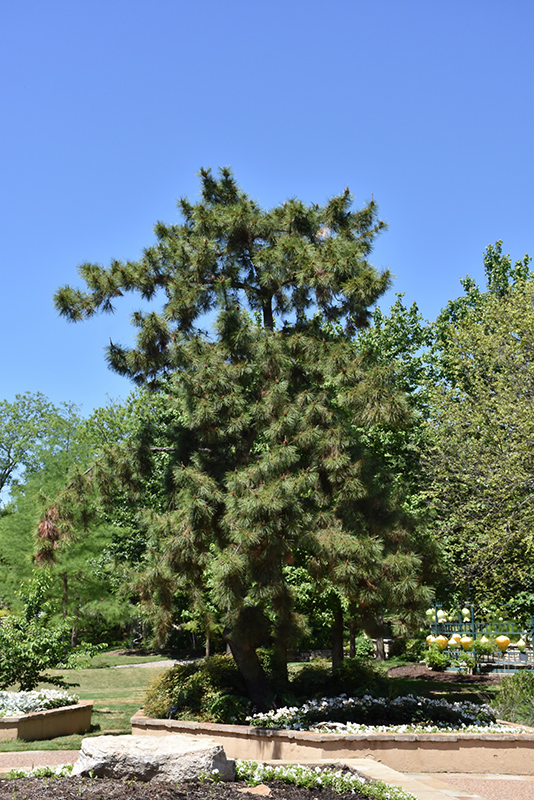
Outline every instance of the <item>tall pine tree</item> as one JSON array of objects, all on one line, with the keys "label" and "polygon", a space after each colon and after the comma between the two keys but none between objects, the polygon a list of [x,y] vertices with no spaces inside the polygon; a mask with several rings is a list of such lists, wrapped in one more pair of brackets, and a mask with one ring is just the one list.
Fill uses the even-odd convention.
[{"label": "tall pine tree", "polygon": [[[169,403],[176,408],[175,423],[167,428],[166,512],[141,515],[148,543],[146,568],[139,585],[148,603],[156,596],[161,626],[171,625],[173,589],[186,587],[196,607],[202,611],[206,597],[220,610],[225,637],[257,707],[265,706],[269,688],[256,651],[261,644],[273,644],[282,667],[302,621],[294,611],[295,586],[288,580],[288,565],[304,565],[314,581],[334,583],[341,602],[332,610],[338,655],[343,603],[353,609],[386,608],[394,595],[390,585],[401,582],[403,603],[408,611],[421,601],[422,560],[396,490],[393,496],[361,432],[373,427],[394,428],[407,424],[408,414],[404,397],[387,367],[370,364],[356,352],[354,337],[370,320],[370,308],[391,283],[388,272],[380,273],[367,261],[376,235],[383,229],[374,201],[354,212],[349,189],[323,206],[305,204],[295,198],[267,212],[241,191],[228,168],[215,177],[209,170],[201,170],[202,197],[196,205],[180,200],[181,225],[156,224],[157,243],[136,262],[112,262],[108,269],[88,263],[79,267],[89,291],[63,287],[54,298],[59,312],[73,322],[113,308],[114,300],[130,290],[147,299],[164,296],[162,311],[132,315],[138,334],[135,349],[111,343],[107,356],[111,368],[139,383],[166,388]],[[152,443],[161,433],[149,419],[138,447],[124,450],[123,476],[139,487],[157,450]],[[207,314],[215,317],[212,335],[205,331]],[[100,484],[104,487],[111,475],[100,466]]]}]

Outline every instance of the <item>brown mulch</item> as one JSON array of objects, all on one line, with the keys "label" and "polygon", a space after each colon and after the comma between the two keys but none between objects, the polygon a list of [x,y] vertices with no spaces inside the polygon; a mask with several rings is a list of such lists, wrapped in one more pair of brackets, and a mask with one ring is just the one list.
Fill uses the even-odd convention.
[{"label": "brown mulch", "polygon": [[472,675],[461,674],[454,672],[441,672],[432,670],[421,664],[409,664],[391,668],[388,672],[388,677],[401,677],[446,683],[454,683],[462,685],[471,684],[475,684],[492,685],[500,682],[502,675],[493,673]]},{"label": "brown mulch", "polygon": [[10,780],[0,780],[0,800],[90,800],[216,800],[255,800],[255,797],[268,796],[273,800],[350,800],[364,800],[364,796],[358,793],[350,793],[338,794],[328,789],[307,789],[277,782],[269,783],[261,787],[249,787],[246,783],[234,782],[213,784],[208,782],[189,782],[176,785],[161,783],[128,782],[105,778],[23,778]]}]

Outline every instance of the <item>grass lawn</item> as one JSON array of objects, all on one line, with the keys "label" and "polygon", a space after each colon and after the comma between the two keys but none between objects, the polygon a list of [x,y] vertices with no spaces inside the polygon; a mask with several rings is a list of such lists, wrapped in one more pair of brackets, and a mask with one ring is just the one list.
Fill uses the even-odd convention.
[{"label": "grass lawn", "polygon": [[[63,675],[69,684],[80,684],[70,686],[69,690],[78,695],[81,699],[94,700],[91,733],[61,737],[51,740],[4,742],[0,742],[0,752],[32,750],[79,750],[81,739],[88,735],[119,734],[131,734],[130,718],[142,705],[146,690],[151,681],[162,672],[163,667],[131,667],[127,669],[111,669],[109,664],[113,661],[117,663],[136,663],[157,660],[153,657],[128,657],[109,654],[100,654],[96,659],[109,665],[99,666],[93,665],[89,668],[75,671],[50,671],[54,675]],[[49,684],[41,684],[41,688],[51,688]],[[106,663],[106,656],[110,656],[110,661]]]},{"label": "grass lawn", "polygon": [[481,683],[459,684],[437,681],[429,682],[421,680],[405,678],[390,678],[392,694],[396,696],[413,694],[436,699],[444,699],[450,702],[460,702],[465,701],[477,703],[488,703],[492,700],[499,688],[498,684],[490,685]]}]

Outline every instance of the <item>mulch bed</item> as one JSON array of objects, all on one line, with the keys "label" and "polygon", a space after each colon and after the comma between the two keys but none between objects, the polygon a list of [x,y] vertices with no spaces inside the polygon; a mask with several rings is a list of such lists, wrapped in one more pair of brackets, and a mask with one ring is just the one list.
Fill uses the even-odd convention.
[{"label": "mulch bed", "polygon": [[477,684],[490,685],[499,683],[503,676],[494,673],[471,675],[460,674],[455,672],[442,672],[434,671],[421,664],[409,664],[391,668],[388,672],[388,677],[402,677],[444,683],[453,683],[462,685],[471,684]]},{"label": "mulch bed", "polygon": [[267,795],[273,800],[350,800],[364,800],[364,796],[358,793],[337,794],[328,789],[308,789],[277,782],[269,783],[260,787],[249,787],[246,783],[234,782],[213,784],[208,782],[189,782],[177,785],[158,783],[126,782],[114,779],[100,778],[22,778],[10,780],[0,780],[0,800],[102,800],[250,800]]}]

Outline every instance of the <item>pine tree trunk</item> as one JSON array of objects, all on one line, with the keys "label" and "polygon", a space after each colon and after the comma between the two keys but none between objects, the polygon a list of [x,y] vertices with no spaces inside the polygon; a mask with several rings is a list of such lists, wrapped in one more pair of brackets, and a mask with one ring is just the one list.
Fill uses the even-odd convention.
[{"label": "pine tree trunk", "polygon": [[349,624],[349,654],[350,658],[355,658],[355,642],[356,624],[356,620],[351,620]]},{"label": "pine tree trunk", "polygon": [[375,641],[375,645],[376,659],[381,662],[386,661],[385,653],[385,649],[384,640],[383,636],[378,636]]},{"label": "pine tree trunk", "polygon": [[249,697],[255,707],[260,711],[267,711],[267,698],[270,693],[270,689],[266,675],[255,650],[251,645],[236,633],[225,630],[223,635],[230,648],[232,655],[246,686]]},{"label": "pine tree trunk", "polygon": [[386,661],[384,639],[385,628],[383,618],[381,615],[378,615],[376,620],[377,626],[376,636],[375,641],[375,647],[376,659],[381,662]]},{"label": "pine tree trunk", "polygon": [[272,306],[272,297],[268,297],[262,304],[263,316],[263,321],[264,327],[271,331],[274,330],[274,320]]},{"label": "pine tree trunk", "polygon": [[340,605],[334,613],[334,618],[332,628],[332,670],[335,674],[343,660],[343,611]]}]

